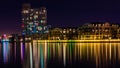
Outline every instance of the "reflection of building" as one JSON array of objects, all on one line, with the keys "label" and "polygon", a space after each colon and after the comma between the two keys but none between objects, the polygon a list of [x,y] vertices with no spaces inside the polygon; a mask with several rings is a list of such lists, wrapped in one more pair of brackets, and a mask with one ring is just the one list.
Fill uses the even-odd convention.
[{"label": "reflection of building", "polygon": [[83,25],[78,28],[78,32],[79,36],[78,34],[78,39],[109,39],[118,38],[116,37],[120,35],[118,35],[119,33],[118,34],[119,29],[118,31],[119,27],[117,24],[110,24],[107,22],[105,23],[100,24],[102,23],[97,24],[99,23],[87,23]]},{"label": "reflection of building", "polygon": [[30,5],[31,4],[24,4],[22,10],[22,23],[23,33],[26,34],[33,34],[38,33],[42,34],[46,32],[45,31],[47,30],[46,22],[47,24],[47,11],[45,7],[37,8],[32,9]]}]

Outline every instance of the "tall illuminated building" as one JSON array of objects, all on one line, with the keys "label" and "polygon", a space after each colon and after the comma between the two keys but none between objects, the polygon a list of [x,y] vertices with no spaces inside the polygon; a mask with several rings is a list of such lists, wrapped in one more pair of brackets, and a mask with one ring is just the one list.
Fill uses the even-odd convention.
[{"label": "tall illuminated building", "polygon": [[22,8],[22,29],[23,29],[22,33],[26,35],[34,34],[38,33],[39,34],[40,33],[41,34],[45,33],[46,30],[48,30],[47,25],[46,27],[47,21],[47,11],[45,7],[35,8],[31,8],[31,5],[29,4],[24,4]]}]

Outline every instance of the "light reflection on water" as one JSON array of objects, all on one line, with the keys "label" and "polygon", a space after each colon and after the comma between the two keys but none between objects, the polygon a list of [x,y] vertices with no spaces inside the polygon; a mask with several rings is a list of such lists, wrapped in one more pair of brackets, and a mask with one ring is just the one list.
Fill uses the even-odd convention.
[{"label": "light reflection on water", "polygon": [[3,58],[5,64],[6,62],[7,64],[8,60],[10,53],[9,54],[10,50],[9,52],[10,48],[9,44],[10,43],[6,42],[1,43],[5,46],[2,46],[3,52]]},{"label": "light reflection on water", "polygon": [[[0,63],[3,64],[3,63],[6,64],[15,62],[15,65],[18,64],[22,67],[21,68],[55,68],[71,68],[69,67],[78,68],[76,67],[81,68],[79,67],[84,68],[119,68],[120,66],[120,43],[46,43],[48,42],[42,43],[19,43],[19,42],[12,44],[14,43],[3,42],[0,46]],[[14,65],[13,67],[15,67]]]}]

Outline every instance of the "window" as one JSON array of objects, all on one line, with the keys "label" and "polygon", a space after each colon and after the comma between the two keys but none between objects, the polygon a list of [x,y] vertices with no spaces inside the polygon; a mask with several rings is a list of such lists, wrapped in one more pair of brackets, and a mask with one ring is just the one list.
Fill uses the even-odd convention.
[{"label": "window", "polygon": [[29,11],[27,10],[24,12],[29,13]]},{"label": "window", "polygon": [[43,12],[46,12],[46,10],[43,10]]},{"label": "window", "polygon": [[38,17],[38,15],[34,15],[34,19],[37,19]]},{"label": "window", "polygon": [[65,29],[63,32],[64,33],[66,33]]},{"label": "window", "polygon": [[29,20],[28,16],[26,19],[27,20]]},{"label": "window", "polygon": [[97,23],[96,26],[97,28]]},{"label": "window", "polygon": [[30,10],[33,11],[33,9]]},{"label": "window", "polygon": [[31,24],[33,24],[33,22],[28,23]]},{"label": "window", "polygon": [[29,28],[30,31],[32,31],[32,28]]},{"label": "window", "polygon": [[99,28],[101,25],[102,24],[98,24]]},{"label": "window", "polygon": [[36,14],[38,14],[38,11],[36,11]]},{"label": "window", "polygon": [[30,16],[33,16],[33,13],[31,13]]},{"label": "window", "polygon": [[24,20],[24,18],[21,19]]},{"label": "window", "polygon": [[27,10],[23,10],[23,13],[29,13],[29,11]]},{"label": "window", "polygon": [[41,20],[41,23],[45,23],[45,21],[43,20]]},{"label": "window", "polygon": [[32,17],[29,18],[32,20]]},{"label": "window", "polygon": [[39,25],[38,30],[42,30],[42,27],[40,26]]}]

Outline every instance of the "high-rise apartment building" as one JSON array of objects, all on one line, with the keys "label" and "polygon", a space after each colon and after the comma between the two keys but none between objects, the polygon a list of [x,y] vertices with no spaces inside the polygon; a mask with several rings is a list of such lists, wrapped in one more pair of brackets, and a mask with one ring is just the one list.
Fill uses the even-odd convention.
[{"label": "high-rise apartment building", "polygon": [[23,34],[28,35],[37,33],[40,34],[38,33],[42,34],[45,33],[48,29],[46,25],[47,23],[47,11],[45,7],[37,8],[31,8],[31,5],[29,4],[24,4],[22,8],[22,26],[23,32],[22,30]]}]

